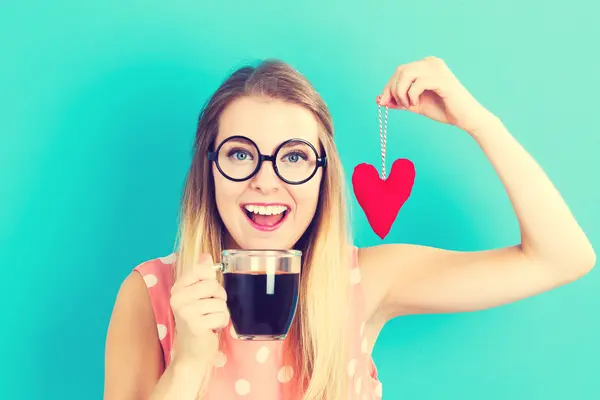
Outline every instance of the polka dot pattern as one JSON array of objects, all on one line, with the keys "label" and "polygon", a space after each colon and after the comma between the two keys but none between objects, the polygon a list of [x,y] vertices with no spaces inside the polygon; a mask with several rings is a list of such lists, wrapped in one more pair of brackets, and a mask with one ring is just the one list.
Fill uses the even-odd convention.
[{"label": "polka dot pattern", "polygon": [[355,382],[355,388],[356,394],[360,394],[361,393],[362,381],[361,377],[358,377]]},{"label": "polka dot pattern", "polygon": [[158,324],[157,327],[159,339],[162,340],[166,337],[168,331],[166,326],[162,324]]},{"label": "polka dot pattern", "polygon": [[382,398],[382,386],[381,382],[377,382],[377,384],[374,390],[375,397]]},{"label": "polka dot pattern", "polygon": [[264,346],[262,346],[258,351],[256,354],[256,361],[261,364],[265,363],[268,357],[269,357],[270,351],[268,347]]},{"label": "polka dot pattern", "polygon": [[226,356],[223,352],[219,351],[215,357],[214,364],[214,366],[220,368],[225,366],[227,361],[227,357]]},{"label": "polka dot pattern", "polygon": [[176,254],[174,253],[171,254],[167,256],[159,258],[160,262],[166,265],[170,265],[176,262]]},{"label": "polka dot pattern", "polygon": [[356,359],[352,359],[349,363],[348,368],[348,374],[350,378],[354,377],[356,370],[357,361]]},{"label": "polka dot pattern", "polygon": [[[281,394],[298,373],[289,365],[283,364],[284,341],[267,343],[239,340],[231,321],[224,331],[222,338],[225,342],[216,355],[214,361],[214,370],[205,400],[235,399],[258,400],[272,400],[280,398]],[[382,386],[370,364],[372,360],[368,352],[369,342],[366,336],[364,294],[359,291],[362,290],[360,269],[355,265],[348,269],[351,298],[348,307],[344,310],[347,314],[348,332],[350,332],[350,350],[347,366],[347,371],[351,390],[349,400],[382,399]],[[171,347],[174,341],[175,328],[173,315],[170,306],[170,290],[173,284],[173,268],[178,256],[174,253],[142,264],[136,268],[143,278],[149,293],[156,319],[158,336],[162,347],[166,367],[174,358],[175,352]]]},{"label": "polka dot pattern", "polygon": [[157,283],[158,282],[157,277],[153,274],[148,274],[143,277],[143,278],[147,287],[150,288],[154,287]]},{"label": "polka dot pattern", "polygon": [[283,366],[279,371],[277,375],[277,377],[278,381],[282,383],[286,383],[290,381],[293,377],[293,371],[292,367],[288,366]]},{"label": "polka dot pattern", "polygon": [[235,382],[235,393],[241,396],[245,396],[249,394],[251,389],[250,384],[247,380],[243,379],[240,379]]}]

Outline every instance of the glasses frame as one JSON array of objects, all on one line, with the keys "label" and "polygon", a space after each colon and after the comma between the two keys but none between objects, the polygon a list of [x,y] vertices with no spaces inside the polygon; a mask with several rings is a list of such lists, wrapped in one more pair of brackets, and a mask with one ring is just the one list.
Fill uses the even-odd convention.
[{"label": "glasses frame", "polygon": [[[208,151],[208,160],[214,162],[221,175],[230,180],[236,182],[240,182],[248,180],[255,176],[260,170],[264,161],[270,161],[277,176],[284,182],[291,185],[299,185],[307,182],[312,179],[320,167],[326,168],[327,160],[326,155],[319,157],[319,154],[314,146],[309,142],[303,139],[295,138],[289,139],[283,142],[277,147],[272,155],[266,155],[261,153],[256,143],[249,138],[241,135],[236,135],[227,138],[221,142],[215,151]],[[225,173],[221,168],[218,161],[218,154],[222,146],[231,139],[244,139],[254,146],[258,155],[258,162],[253,172],[248,176],[244,178],[233,178]],[[291,142],[300,142],[309,146],[313,151],[316,157],[316,164],[312,173],[305,179],[298,182],[290,181],[282,177],[277,167],[276,158],[279,152],[284,146]]]}]

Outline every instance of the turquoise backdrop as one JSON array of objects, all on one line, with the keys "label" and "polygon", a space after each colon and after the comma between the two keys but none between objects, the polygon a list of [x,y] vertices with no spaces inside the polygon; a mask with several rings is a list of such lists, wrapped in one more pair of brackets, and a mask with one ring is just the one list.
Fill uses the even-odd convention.
[{"label": "turquoise backdrop", "polygon": [[[246,62],[274,56],[293,64],[313,82],[331,108],[348,183],[354,166],[363,161],[379,166],[379,128],[374,100],[397,65],[433,55],[443,58],[463,83],[487,107],[497,114],[552,178],[596,248],[600,250],[598,94],[600,90],[598,43],[600,32],[592,2],[499,1],[281,1],[44,1],[3,1],[0,8],[0,242],[2,314],[0,399],[98,399],[103,396],[104,340],[118,286],[135,265],[147,259],[170,254],[177,225],[177,208],[199,110],[227,73]],[[578,282],[515,304],[476,313],[399,318],[385,327],[374,351],[387,399],[434,400],[591,400],[600,398],[600,273],[597,269]],[[474,141],[460,130],[396,110],[389,118],[388,159],[407,157],[416,163],[417,177],[413,193],[384,242],[409,242],[461,250],[473,250],[510,245],[519,241],[518,225],[499,179]],[[356,201],[352,199],[355,235],[359,246],[382,243],[369,227]]]}]

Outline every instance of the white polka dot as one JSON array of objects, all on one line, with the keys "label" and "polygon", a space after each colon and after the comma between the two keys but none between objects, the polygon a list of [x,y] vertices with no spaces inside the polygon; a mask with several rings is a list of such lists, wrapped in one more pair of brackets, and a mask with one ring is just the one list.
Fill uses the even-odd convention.
[{"label": "white polka dot", "polygon": [[278,378],[279,382],[283,383],[287,383],[288,382],[292,379],[293,375],[293,371],[292,367],[288,366],[284,366],[286,367],[283,367],[279,370],[277,378]]},{"label": "white polka dot", "polygon": [[265,363],[270,353],[270,349],[265,346],[262,346],[258,351],[256,354],[256,359],[258,363]]},{"label": "white polka dot", "polygon": [[160,257],[159,260],[164,264],[173,264],[176,260],[176,255],[175,253],[171,253],[170,255],[164,257]]},{"label": "white polka dot", "polygon": [[367,338],[365,337],[362,342],[361,345],[361,349],[363,353],[367,353],[368,351],[368,345]]},{"label": "white polka dot", "polygon": [[375,395],[380,398],[382,397],[382,386],[381,382],[378,382],[374,390]]},{"label": "white polka dot", "polygon": [[360,268],[353,268],[350,273],[350,283],[354,285],[358,284],[361,280]]},{"label": "white polka dot", "polygon": [[227,359],[225,355],[225,354],[220,351],[218,351],[215,357],[214,364],[214,366],[218,367],[222,367],[226,365]]},{"label": "white polka dot", "polygon": [[362,336],[364,332],[365,324],[365,322],[363,322],[360,327],[360,336]]},{"label": "white polka dot", "polygon": [[362,381],[360,376],[355,382],[355,389],[357,394],[360,394],[361,390],[361,385]]},{"label": "white polka dot", "polygon": [[348,368],[348,375],[352,378],[355,374],[356,370],[357,360],[356,359],[352,359],[349,363]]},{"label": "white polka dot", "polygon": [[162,324],[158,324],[157,326],[159,338],[161,340],[163,340],[167,334],[167,328],[166,326]]},{"label": "white polka dot", "polygon": [[143,277],[147,287],[150,288],[156,285],[157,283],[157,278],[155,275],[151,274],[148,274]]},{"label": "white polka dot", "polygon": [[233,325],[231,325],[230,328],[230,334],[232,338],[237,339],[238,339],[238,337],[236,333]]},{"label": "white polka dot", "polygon": [[243,396],[244,396],[250,393],[250,384],[247,380],[243,379],[241,379],[235,382],[235,390],[238,395]]}]

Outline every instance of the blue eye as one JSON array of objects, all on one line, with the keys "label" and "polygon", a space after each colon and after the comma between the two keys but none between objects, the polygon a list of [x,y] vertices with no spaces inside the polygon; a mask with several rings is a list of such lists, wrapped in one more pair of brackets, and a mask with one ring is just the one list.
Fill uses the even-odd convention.
[{"label": "blue eye", "polygon": [[247,150],[239,149],[231,149],[227,155],[228,158],[231,158],[236,161],[245,161],[249,159],[252,159],[252,154],[250,154]]},{"label": "blue eye", "polygon": [[307,157],[302,153],[300,152],[293,152],[288,154],[283,158],[286,158],[288,162],[293,163],[297,163],[301,161],[302,160],[306,160]]},{"label": "blue eye", "polygon": [[242,152],[235,152],[234,155],[235,158],[241,161],[246,159],[247,158],[247,154]]}]

